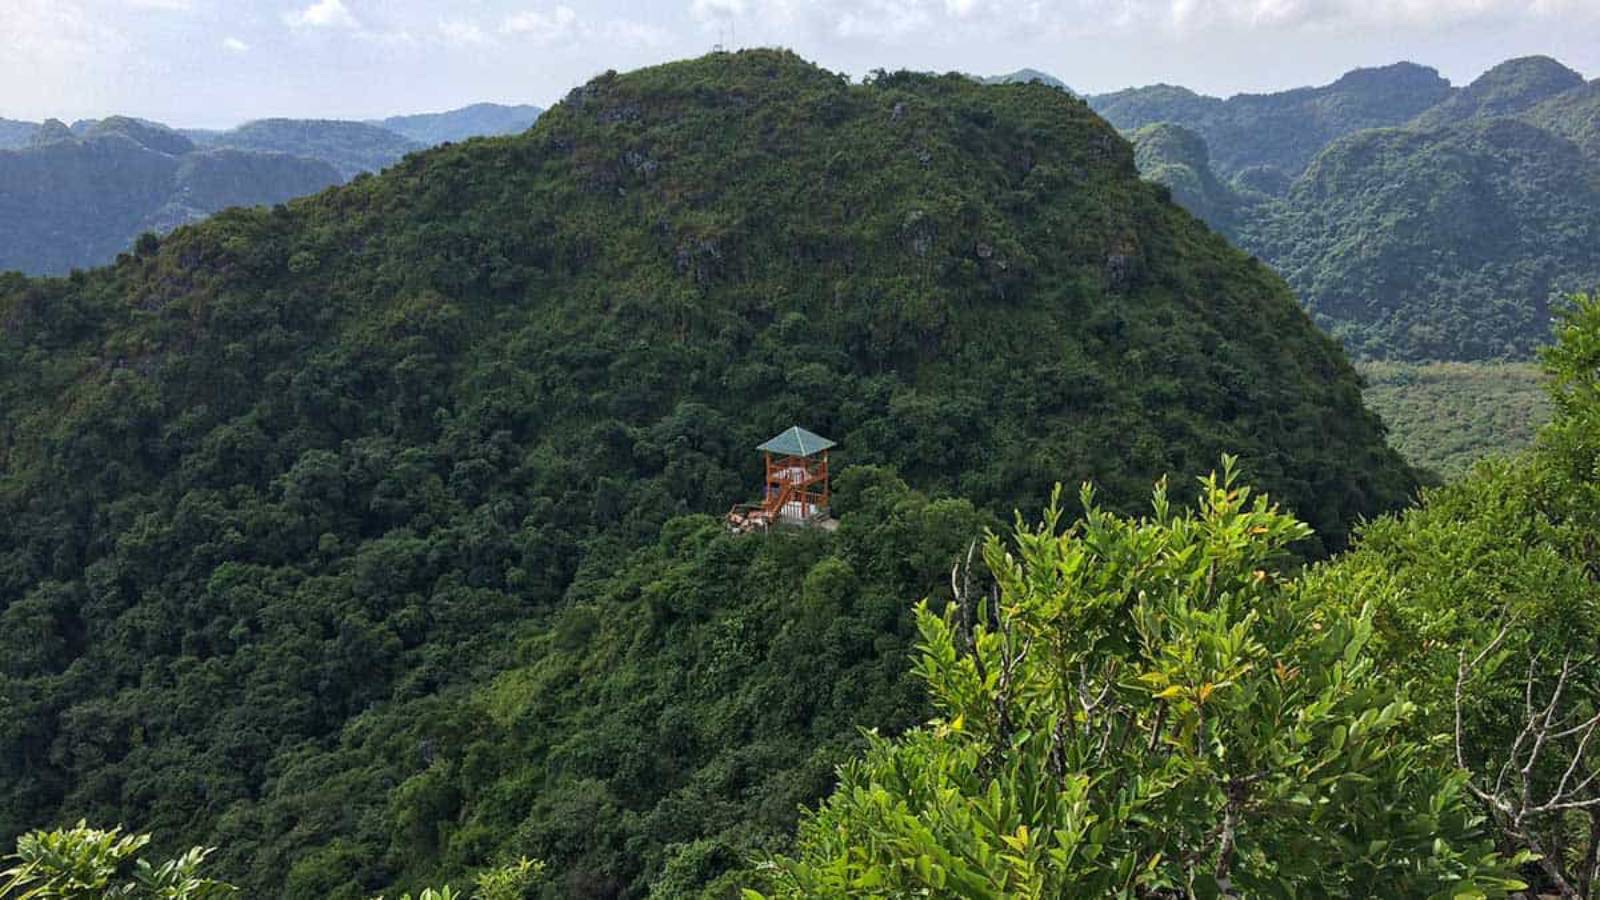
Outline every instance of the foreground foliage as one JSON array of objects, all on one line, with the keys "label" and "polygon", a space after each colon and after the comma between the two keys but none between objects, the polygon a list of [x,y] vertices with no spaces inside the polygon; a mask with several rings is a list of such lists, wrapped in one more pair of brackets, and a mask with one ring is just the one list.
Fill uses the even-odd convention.
[{"label": "foreground foliage", "polygon": [[[0,899],[9,900],[211,900],[232,895],[238,888],[200,875],[199,869],[215,849],[197,848],[158,865],[138,856],[150,841],[150,835],[124,835],[120,828],[99,831],[81,822],[74,828],[23,834],[9,860],[14,867],[0,873]],[[472,900],[521,900],[543,871],[543,863],[524,859],[477,874]],[[414,900],[463,900],[469,896],[447,886],[424,889]],[[413,900],[408,892],[399,900]]]},{"label": "foreground foliage", "polygon": [[1600,734],[1600,563],[1600,299],[1579,296],[1563,314],[1556,345],[1545,354],[1555,416],[1532,452],[1512,461],[1481,465],[1465,480],[1429,493],[1423,508],[1365,529],[1359,550],[1322,570],[1331,593],[1361,598],[1375,606],[1379,649],[1398,679],[1408,681],[1426,715],[1424,732],[1450,735],[1451,761],[1472,773],[1469,786],[1492,815],[1503,844],[1539,854],[1528,875],[1545,892],[1593,898],[1600,881]]},{"label": "foreground foliage", "polygon": [[81,822],[74,828],[26,833],[18,840],[15,854],[4,861],[13,867],[0,873],[0,898],[7,900],[107,900],[112,897],[133,900],[211,900],[233,894],[233,886],[200,875],[200,868],[213,850],[196,847],[171,860],[155,864],[140,855],[151,839],[148,835],[124,835],[120,829],[96,830]]},{"label": "foreground foliage", "polygon": [[1430,764],[1429,743],[1411,733],[1419,710],[1386,682],[1370,654],[1371,613],[1343,610],[1282,571],[1287,548],[1309,530],[1236,482],[1230,462],[1205,482],[1195,514],[1176,513],[1158,487],[1150,517],[1130,520],[1104,512],[1085,488],[1083,519],[1063,531],[1055,505],[1038,527],[1017,526],[1011,545],[991,537],[983,557],[999,588],[987,599],[965,594],[940,613],[925,605],[917,611],[922,640],[916,665],[939,714],[931,724],[897,740],[875,739],[865,758],[842,768],[840,788],[801,828],[799,853],[774,866],[775,893],[784,896],[1224,896],[1498,896],[1520,888],[1493,852],[1460,774]]},{"label": "foreground foliage", "polygon": [[1276,566],[1305,527],[1234,484],[1229,470],[1206,481],[1197,514],[1173,515],[1160,488],[1150,518],[1124,519],[1098,510],[1086,490],[1084,518],[1063,532],[1054,506],[1038,528],[1018,524],[1011,545],[991,537],[984,556],[998,589],[981,601],[964,591],[941,612],[924,603],[917,673],[927,684],[940,717],[900,738],[874,740],[866,756],[841,768],[839,788],[801,827],[799,852],[767,864],[765,882],[777,895],[966,896],[1497,896],[1531,883],[1536,894],[1591,898],[1600,890],[1600,589],[1600,298],[1579,296],[1563,309],[1557,344],[1544,355],[1555,417],[1528,454],[1478,465],[1467,479],[1428,493],[1421,507],[1365,527],[1356,551],[1287,577]]}]

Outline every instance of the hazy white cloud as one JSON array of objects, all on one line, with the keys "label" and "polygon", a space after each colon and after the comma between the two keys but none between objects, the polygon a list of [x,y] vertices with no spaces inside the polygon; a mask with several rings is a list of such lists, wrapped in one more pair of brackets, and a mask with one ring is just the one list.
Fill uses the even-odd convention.
[{"label": "hazy white cloud", "polygon": [[456,46],[486,45],[492,42],[491,36],[477,23],[465,20],[447,20],[439,23],[438,33],[445,43]]},{"label": "hazy white cloud", "polygon": [[745,0],[692,0],[690,7],[691,16],[697,20],[704,22],[741,16],[746,13],[748,6]]},{"label": "hazy white cloud", "polygon": [[675,36],[669,31],[661,27],[629,19],[611,19],[602,22],[591,29],[587,29],[589,36],[598,38],[607,45],[634,48],[659,48],[671,45]]},{"label": "hazy white cloud", "polygon": [[514,13],[505,18],[500,29],[502,33],[518,36],[539,44],[550,44],[573,38],[580,28],[579,16],[570,6],[560,5],[549,11],[527,10]]},{"label": "hazy white cloud", "polygon": [[230,36],[223,39],[222,43],[222,47],[227,50],[234,53],[244,53],[250,50],[250,45],[234,36]]},{"label": "hazy white cloud", "polygon": [[122,44],[114,29],[100,16],[92,14],[83,3],[72,0],[0,0],[0,46],[5,46],[7,61],[23,65],[69,61]]},{"label": "hazy white cloud", "polygon": [[377,30],[358,28],[354,33],[356,38],[367,43],[390,47],[410,47],[420,45],[421,41],[411,32],[405,29]]},{"label": "hazy white cloud", "polygon": [[544,46],[557,45],[638,48],[659,48],[671,44],[674,39],[673,33],[662,27],[631,19],[610,18],[593,21],[585,19],[569,6],[559,5],[547,10],[524,10],[506,16],[499,29],[500,34]]},{"label": "hazy white cloud", "polygon": [[317,0],[309,6],[286,13],[284,17],[285,22],[293,27],[330,28],[358,29],[361,24],[341,0]]},{"label": "hazy white cloud", "polygon": [[1164,17],[1160,15],[1159,4],[1147,3],[1143,21],[1165,20],[1179,29],[1219,26],[1271,28],[1336,26],[1355,27],[1441,27],[1492,21],[1516,22],[1564,17],[1585,17],[1600,22],[1600,5],[1588,0],[1167,0]]},{"label": "hazy white cloud", "polygon": [[124,0],[126,5],[137,10],[186,11],[193,9],[193,0]]},{"label": "hazy white cloud", "polygon": [[835,33],[842,38],[873,38],[898,41],[910,36],[933,30],[945,13],[943,2],[933,3],[926,0],[863,0],[857,3],[845,4],[846,8],[839,11],[833,23]]}]

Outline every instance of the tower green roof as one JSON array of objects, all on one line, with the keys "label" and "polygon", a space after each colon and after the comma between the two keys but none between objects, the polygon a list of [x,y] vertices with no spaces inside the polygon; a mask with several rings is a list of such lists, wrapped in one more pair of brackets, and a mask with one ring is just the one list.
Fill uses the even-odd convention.
[{"label": "tower green roof", "polygon": [[807,457],[836,446],[835,442],[795,425],[756,448],[763,451],[791,456]]}]

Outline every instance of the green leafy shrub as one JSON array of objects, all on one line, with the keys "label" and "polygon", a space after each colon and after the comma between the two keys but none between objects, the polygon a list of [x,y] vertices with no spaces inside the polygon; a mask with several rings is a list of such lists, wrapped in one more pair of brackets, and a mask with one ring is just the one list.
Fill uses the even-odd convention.
[{"label": "green leafy shrub", "polygon": [[1600,335],[1600,300],[1580,296],[1562,310],[1557,343],[1544,354],[1555,417],[1531,451],[1515,459],[1481,464],[1461,481],[1427,492],[1422,507],[1364,528],[1358,549],[1312,574],[1322,594],[1373,608],[1376,652],[1393,682],[1407,684],[1423,715],[1415,723],[1418,736],[1446,735],[1447,762],[1470,772],[1468,786],[1487,811],[1504,846],[1532,854],[1525,875],[1540,892],[1591,898],[1600,882],[1600,791],[1591,775],[1600,768],[1600,660],[1594,638],[1600,631]]},{"label": "green leafy shrub", "polygon": [[204,900],[232,895],[235,887],[200,875],[200,869],[212,850],[196,847],[170,860],[154,864],[140,855],[151,839],[147,834],[123,834],[120,828],[99,831],[80,822],[73,828],[30,832],[19,837],[15,854],[7,859],[13,867],[0,873],[0,896],[8,900]]},{"label": "green leafy shrub", "polygon": [[1205,481],[1196,513],[1176,513],[1158,486],[1151,516],[1134,520],[1105,512],[1084,489],[1084,517],[1063,531],[1056,504],[1037,528],[1018,524],[1010,544],[991,537],[983,557],[998,589],[989,597],[967,592],[940,612],[925,604],[917,610],[922,639],[915,667],[939,714],[931,723],[898,739],[874,738],[866,756],[841,768],[839,788],[801,827],[798,852],[768,866],[773,894],[798,897],[833,896],[1500,896],[1523,887],[1496,856],[1460,773],[1434,765],[1429,742],[1411,734],[1418,708],[1385,682],[1370,651],[1372,614],[1346,610],[1284,571],[1287,547],[1308,535],[1308,528],[1236,483],[1231,459]]}]

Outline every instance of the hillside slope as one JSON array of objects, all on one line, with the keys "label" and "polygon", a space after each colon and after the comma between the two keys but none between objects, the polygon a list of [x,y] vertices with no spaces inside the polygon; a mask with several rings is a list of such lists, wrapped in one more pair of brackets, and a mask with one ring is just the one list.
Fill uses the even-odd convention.
[{"label": "hillside slope", "polygon": [[1209,149],[1202,136],[1182,126],[1166,122],[1145,126],[1127,136],[1134,148],[1136,163],[1142,176],[1169,189],[1174,201],[1220,232],[1232,235],[1238,227],[1240,217],[1249,200],[1215,174],[1209,156]]},{"label": "hillside slope", "polygon": [[[229,848],[221,866],[257,896],[359,898],[522,852],[551,862],[554,896],[637,897],[665,878],[698,885],[787,832],[798,801],[816,797],[859,724],[893,726],[919,716],[915,694],[898,689],[909,635],[902,605],[934,587],[983,517],[1041,505],[1053,482],[1095,481],[1110,504],[1135,505],[1164,472],[1187,478],[1237,450],[1250,474],[1338,543],[1356,519],[1400,504],[1414,487],[1336,345],[1313,328],[1281,282],[1138,179],[1130,147],[1080,101],[1054,88],[897,74],[858,86],[782,52],[749,50],[600,78],[576,90],[525,134],[414,154],[386,172],[276,209],[232,210],[72,280],[0,279],[0,697],[0,844],[31,824],[83,816]],[[866,517],[831,539],[732,539],[694,512],[718,514],[758,489],[756,443],[797,421],[840,442],[843,499]],[[960,493],[974,502],[916,501],[865,465],[889,466],[921,493]],[[711,709],[745,728],[732,747],[697,722]]]},{"label": "hillside slope", "polygon": [[1520,117],[1528,122],[1572,141],[1600,165],[1600,79],[1582,85],[1552,97],[1523,112]]},{"label": "hillside slope", "polygon": [[1600,173],[1573,144],[1541,129],[1512,119],[1489,118],[1434,130],[1376,130],[1355,135],[1331,146],[1296,184],[1275,215],[1246,228],[1240,240],[1278,268],[1297,288],[1318,322],[1360,354],[1400,359],[1448,359],[1525,358],[1549,338],[1551,299],[1581,289],[1600,276]]}]

